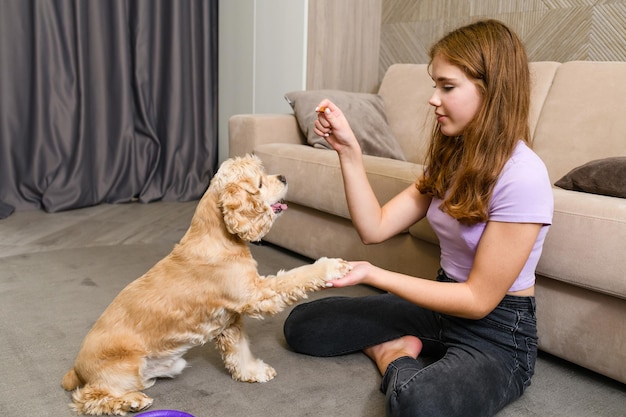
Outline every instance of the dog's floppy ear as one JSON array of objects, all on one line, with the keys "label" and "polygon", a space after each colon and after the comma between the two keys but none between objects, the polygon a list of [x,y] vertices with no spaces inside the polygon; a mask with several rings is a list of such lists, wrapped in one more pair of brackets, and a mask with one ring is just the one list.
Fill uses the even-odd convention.
[{"label": "dog's floppy ear", "polygon": [[255,241],[259,240],[269,231],[272,221],[266,217],[271,217],[271,212],[259,196],[259,191],[250,184],[243,183],[230,183],[226,185],[220,194],[219,199],[219,203],[220,207],[226,227],[230,234],[234,234],[247,241]]}]

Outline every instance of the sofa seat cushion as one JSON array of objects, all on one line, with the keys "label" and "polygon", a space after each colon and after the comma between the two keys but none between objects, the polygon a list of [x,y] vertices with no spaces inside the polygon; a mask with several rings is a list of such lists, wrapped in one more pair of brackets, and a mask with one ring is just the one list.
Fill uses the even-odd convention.
[{"label": "sofa seat cushion", "polygon": [[426,218],[419,221],[409,228],[409,233],[415,238],[420,239],[435,245],[439,246],[439,241],[438,237],[430,225],[430,224]]},{"label": "sofa seat cushion", "polygon": [[545,241],[543,253],[537,268],[538,274],[577,286],[626,299],[626,280],[623,275],[626,270],[626,256],[624,256],[624,242],[626,242],[626,200],[617,198],[553,188],[555,206],[553,223]]},{"label": "sofa seat cushion", "polygon": [[[258,146],[254,149],[254,153],[261,158],[268,173],[285,175],[289,185],[287,200],[301,205],[346,218],[350,218],[346,202],[341,172],[337,155],[334,151],[314,148],[306,145],[272,143]],[[383,204],[412,183],[422,172],[422,166],[408,162],[372,156],[364,155],[364,161],[370,182],[379,201]]]}]

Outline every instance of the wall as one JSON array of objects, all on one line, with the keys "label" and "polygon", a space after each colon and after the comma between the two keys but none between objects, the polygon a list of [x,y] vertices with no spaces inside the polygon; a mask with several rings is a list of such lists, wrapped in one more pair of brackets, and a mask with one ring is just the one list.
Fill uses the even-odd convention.
[{"label": "wall", "polygon": [[234,114],[251,113],[286,113],[291,110],[283,97],[286,91],[305,89],[306,83],[306,44],[308,0],[219,0],[219,125],[219,160],[222,161],[228,157],[228,118]]},{"label": "wall", "polygon": [[290,109],[283,99],[284,93],[291,90],[330,88],[351,91],[372,92],[377,90],[379,82],[390,64],[402,62],[426,64],[428,47],[448,31],[480,18],[495,18],[504,22],[517,32],[526,45],[531,61],[611,60],[626,61],[626,0],[220,0],[220,38],[219,125],[220,161],[228,155],[227,121],[230,115],[244,113],[288,113]]},{"label": "wall", "polygon": [[525,43],[530,61],[554,61],[563,62],[577,60],[602,61],[626,61],[626,0],[444,0],[419,1],[409,0],[382,0],[381,38],[379,72],[380,77],[391,64],[398,62],[426,63],[428,47],[450,30],[478,19],[488,17],[503,21],[517,33]]},{"label": "wall", "polygon": [[375,92],[378,88],[378,68],[379,56],[382,0],[311,0],[309,4],[309,17],[307,67],[307,89],[340,89],[348,91]]}]

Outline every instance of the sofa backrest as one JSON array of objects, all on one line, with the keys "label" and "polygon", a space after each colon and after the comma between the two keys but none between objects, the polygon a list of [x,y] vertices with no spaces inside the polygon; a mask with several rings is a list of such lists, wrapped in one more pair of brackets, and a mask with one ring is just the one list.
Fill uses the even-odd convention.
[{"label": "sofa backrest", "polygon": [[531,95],[529,117],[529,126],[531,135],[531,139],[534,139],[534,134],[542,109],[551,87],[556,71],[561,64],[557,62],[552,62],[546,61],[544,62],[533,62],[529,63],[531,80]]},{"label": "sofa backrest", "polygon": [[[389,67],[382,81],[378,92],[384,100],[387,119],[394,134],[398,140],[408,160],[415,163],[422,163],[424,158],[432,128],[435,122],[434,109],[427,103],[433,93],[433,82],[428,73],[426,64],[395,64]],[[531,92],[530,131],[533,132],[556,71],[561,64],[554,62],[536,62],[530,64],[532,88]]]},{"label": "sofa backrest", "polygon": [[[529,121],[533,148],[546,164],[552,181],[556,181],[572,169],[592,160],[613,156],[626,156],[626,62],[571,61],[563,64],[555,62],[534,62],[530,64],[531,76],[531,105]],[[383,97],[387,118],[391,128],[403,149],[408,160],[415,163],[422,163],[433,123],[435,123],[433,110],[428,101],[433,91],[433,82],[428,73],[426,64],[395,64],[389,67],[381,83],[378,93]]]},{"label": "sofa backrest", "polygon": [[548,95],[543,105],[534,135],[534,149],[546,164],[552,181],[556,181],[572,169],[592,160],[615,156],[626,156],[626,62],[607,62],[573,61],[559,65]]},{"label": "sofa backrest", "polygon": [[388,68],[379,88],[378,94],[382,96],[385,106],[385,111],[390,127],[401,146],[408,161],[416,163],[423,163],[432,125],[435,121],[432,109],[428,102],[433,92],[433,82],[427,71],[427,64],[394,64]]}]

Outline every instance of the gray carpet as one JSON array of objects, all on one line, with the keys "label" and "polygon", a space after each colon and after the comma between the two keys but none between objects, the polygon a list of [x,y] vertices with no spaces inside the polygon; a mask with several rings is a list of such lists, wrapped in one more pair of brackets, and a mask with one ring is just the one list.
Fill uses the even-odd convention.
[{"label": "gray carpet", "polygon": [[[161,243],[137,244],[101,247],[87,247],[17,255],[0,258],[0,373],[0,415],[13,417],[30,416],[73,416],[67,405],[71,397],[60,386],[61,377],[71,365],[83,338],[96,319],[121,288],[144,272],[171,249],[171,244]],[[384,397],[378,390],[380,377],[374,365],[362,353],[336,358],[316,358],[295,354],[285,345],[281,329],[287,311],[262,321],[248,320],[247,327],[254,353],[277,369],[278,376],[264,385],[234,382],[224,368],[217,352],[211,344],[191,350],[187,356],[189,367],[177,379],[160,381],[146,392],[155,399],[152,409],[179,409],[199,417],[210,416],[384,416]],[[541,354],[533,384],[522,398],[500,413],[500,417],[525,416],[626,416],[626,392],[623,385],[549,356]],[[278,268],[292,268],[307,261],[276,250],[270,246],[252,246],[262,274],[275,273]],[[370,289],[360,287],[340,290],[335,289],[314,294],[311,298],[329,295],[371,293]]]}]

